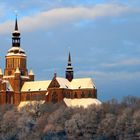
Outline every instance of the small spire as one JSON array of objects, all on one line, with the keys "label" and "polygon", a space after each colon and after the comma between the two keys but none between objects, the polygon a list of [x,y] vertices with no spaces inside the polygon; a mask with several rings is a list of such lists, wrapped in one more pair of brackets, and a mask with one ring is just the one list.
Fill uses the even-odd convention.
[{"label": "small spire", "polygon": [[0,67],[0,75],[3,75],[2,70]]},{"label": "small spire", "polygon": [[73,69],[71,61],[71,56],[69,51],[68,61],[67,68],[66,66],[66,71],[65,76],[66,74],[66,79],[67,79],[71,82],[74,76],[73,75]]},{"label": "small spire", "polygon": [[71,56],[69,51],[69,56],[68,61],[71,62]]},{"label": "small spire", "polygon": [[21,73],[19,69],[19,67],[17,67],[15,73]]},{"label": "small spire", "polygon": [[18,31],[18,26],[17,19],[17,15],[16,13],[15,25],[15,31]]},{"label": "small spire", "polygon": [[34,75],[33,70],[30,70],[29,75]]},{"label": "small spire", "polygon": [[16,14],[15,23],[15,28],[12,34],[13,38],[12,36],[12,46],[15,47],[20,47],[20,32],[18,30],[18,24],[17,20],[17,16]]},{"label": "small spire", "polygon": [[55,79],[57,77],[57,73],[55,71],[54,76]]}]

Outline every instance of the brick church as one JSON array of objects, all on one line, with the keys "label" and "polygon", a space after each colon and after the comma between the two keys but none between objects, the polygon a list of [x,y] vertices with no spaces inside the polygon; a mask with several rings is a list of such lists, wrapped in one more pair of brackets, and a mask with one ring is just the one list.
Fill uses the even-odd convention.
[{"label": "brick church", "polygon": [[57,77],[56,72],[53,77],[52,80],[40,81],[34,81],[35,77],[35,76],[32,71],[28,72],[27,65],[26,60],[27,62],[26,54],[24,50],[20,47],[20,33],[18,29],[18,25],[16,17],[15,24],[15,28],[12,34],[12,46],[8,51],[5,57],[5,65],[4,74],[0,68],[0,104],[11,104],[18,105],[22,102],[27,101],[40,101],[42,100],[46,102],[51,102],[55,103],[58,102],[62,102],[64,98],[73,99],[89,98],[93,98],[96,99],[97,97],[97,91],[95,86],[91,78],[84,78],[74,79],[74,73],[71,61],[71,57],[70,52],[68,58],[68,63],[66,69],[65,78]]}]

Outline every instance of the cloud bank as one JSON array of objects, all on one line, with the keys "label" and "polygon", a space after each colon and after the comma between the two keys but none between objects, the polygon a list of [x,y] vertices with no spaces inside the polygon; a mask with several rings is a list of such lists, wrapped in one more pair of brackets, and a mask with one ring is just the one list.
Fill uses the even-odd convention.
[{"label": "cloud bank", "polygon": [[[20,23],[21,30],[28,31],[30,31],[40,29],[48,29],[48,28],[56,26],[60,24],[65,24],[63,23],[69,22],[81,20],[85,20],[87,19],[91,20],[102,17],[118,16],[124,14],[131,12],[139,12],[135,9],[132,9],[124,5],[110,4],[100,4],[90,7],[83,7],[85,6],[78,7],[74,7],[58,8],[47,11],[41,12],[31,17],[32,16],[28,16],[22,17],[19,21],[19,25]],[[13,27],[13,21],[8,21],[4,23],[1,23],[0,26],[0,33],[6,33],[10,31],[11,27],[12,25]]]}]

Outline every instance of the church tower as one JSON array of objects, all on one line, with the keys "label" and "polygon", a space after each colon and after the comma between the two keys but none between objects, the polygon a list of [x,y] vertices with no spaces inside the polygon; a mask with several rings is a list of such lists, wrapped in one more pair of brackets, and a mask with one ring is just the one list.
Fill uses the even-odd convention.
[{"label": "church tower", "polygon": [[14,104],[18,104],[19,103],[21,99],[20,94],[21,96],[21,88],[25,81],[32,81],[29,76],[26,64],[26,56],[25,52],[20,46],[20,33],[18,29],[17,17],[16,16],[15,23],[15,28],[12,34],[12,46],[8,51],[6,57],[5,55],[6,62],[3,79],[9,81],[13,89],[14,93]]},{"label": "church tower", "polygon": [[71,61],[71,56],[69,51],[68,63],[66,69],[66,79],[67,79],[71,82],[74,77],[73,74],[73,69]]},{"label": "church tower", "polygon": [[28,74],[28,72],[26,66],[26,55],[24,50],[20,48],[20,32],[18,30],[18,26],[17,19],[16,17],[15,24],[15,29],[12,34],[12,45],[11,49],[9,49],[7,54],[5,58],[6,58],[6,67],[4,73],[5,76],[13,76],[17,68],[18,67],[21,73],[21,76],[27,76]]}]

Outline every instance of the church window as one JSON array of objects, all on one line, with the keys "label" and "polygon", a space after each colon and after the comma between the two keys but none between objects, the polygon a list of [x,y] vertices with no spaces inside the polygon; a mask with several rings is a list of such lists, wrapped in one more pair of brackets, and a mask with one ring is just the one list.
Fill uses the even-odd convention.
[{"label": "church window", "polygon": [[28,94],[26,96],[26,100],[29,101],[30,101],[30,96],[32,95]]},{"label": "church window", "polygon": [[13,66],[12,59],[10,59],[10,68],[14,67]]},{"label": "church window", "polygon": [[56,92],[53,92],[52,95],[52,101],[53,103],[57,103],[58,101],[58,96]]},{"label": "church window", "polygon": [[63,96],[64,99],[66,97],[66,93],[64,91]]},{"label": "church window", "polygon": [[91,91],[89,91],[88,96],[90,99],[92,96],[92,95]]},{"label": "church window", "polygon": [[11,75],[12,73],[12,71],[8,71],[8,75]]},{"label": "church window", "polygon": [[74,98],[77,98],[77,93],[75,91]]},{"label": "church window", "polygon": [[54,81],[54,83],[54,88],[56,85]]},{"label": "church window", "polygon": [[13,96],[11,96],[11,104],[15,103],[14,102]]},{"label": "church window", "polygon": [[67,96],[69,99],[70,97],[70,93],[68,91]]},{"label": "church window", "polygon": [[84,98],[85,96],[84,91],[82,91],[81,97]]}]

